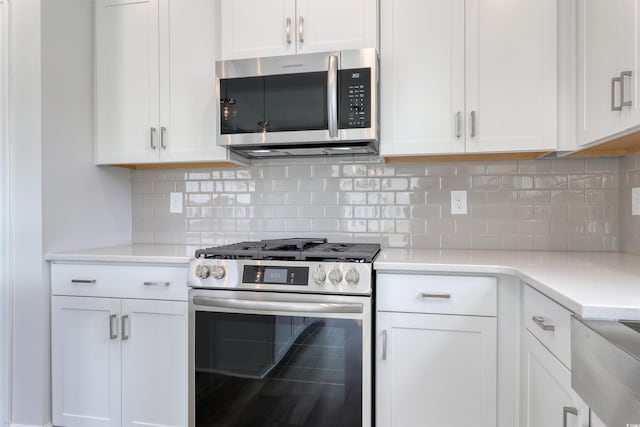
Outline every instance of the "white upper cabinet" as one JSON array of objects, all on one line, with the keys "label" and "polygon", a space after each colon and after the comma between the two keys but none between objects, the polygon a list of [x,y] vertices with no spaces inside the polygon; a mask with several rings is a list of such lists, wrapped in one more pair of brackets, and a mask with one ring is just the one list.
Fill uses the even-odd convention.
[{"label": "white upper cabinet", "polygon": [[220,18],[221,28],[222,59],[233,59],[294,54],[296,45],[295,0],[222,0]]},{"label": "white upper cabinet", "polygon": [[557,5],[556,0],[466,0],[466,66],[467,152],[493,152],[553,150],[557,148]]},{"label": "white upper cabinet", "polygon": [[139,1],[135,0],[96,0],[96,81],[96,135],[97,139],[96,152],[97,163],[144,163],[157,160],[157,149],[152,149],[154,135],[151,130],[159,128],[159,38],[158,19],[159,7],[158,0]]},{"label": "white upper cabinet", "polygon": [[450,0],[403,1],[381,0],[381,102],[382,108],[381,135],[381,151],[384,156],[447,154],[466,152],[506,152],[555,150],[557,146],[557,0]]},{"label": "white upper cabinet", "polygon": [[213,74],[216,48],[215,7],[214,2],[203,0],[96,0],[96,164],[126,164],[229,161],[227,151],[216,145],[216,100]]},{"label": "white upper cabinet", "polygon": [[637,66],[638,54],[638,41],[636,33],[636,25],[637,13],[635,0],[578,0],[578,145],[585,145],[601,140],[640,124],[638,113],[638,70]]},{"label": "white upper cabinet", "polygon": [[377,47],[377,0],[296,0],[297,14],[297,53],[308,53],[373,47]]},{"label": "white upper cabinet", "polygon": [[221,58],[225,60],[329,51],[373,47],[377,47],[377,0],[221,0]]},{"label": "white upper cabinet", "polygon": [[464,0],[407,0],[403,1],[381,0],[381,129],[382,151],[384,155],[428,154],[441,153],[459,153],[465,151],[464,124],[465,106],[464,77]]}]

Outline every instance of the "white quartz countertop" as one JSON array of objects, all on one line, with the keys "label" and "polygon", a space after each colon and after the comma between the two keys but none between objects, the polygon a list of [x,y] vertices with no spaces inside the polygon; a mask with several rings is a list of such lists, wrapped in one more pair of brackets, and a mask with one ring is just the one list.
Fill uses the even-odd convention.
[{"label": "white quartz countertop", "polygon": [[[640,256],[614,253],[562,252],[523,251],[384,249],[377,258],[373,267],[379,272],[434,273],[512,275],[524,281],[575,313],[585,318],[640,320]],[[188,264],[199,246],[189,245],[157,245],[136,244],[47,254],[46,259],[53,262],[82,262]]]},{"label": "white quartz countertop", "polygon": [[375,261],[374,268],[379,272],[406,272],[513,275],[524,281],[583,318],[640,320],[640,256],[616,253],[553,252],[529,251],[442,250],[401,250],[389,249],[382,251]]},{"label": "white quartz countertop", "polygon": [[134,244],[73,251],[57,253],[50,253],[46,255],[45,259],[53,262],[98,262],[121,263],[148,263],[171,264],[188,264],[193,257],[196,250],[202,246],[184,245],[158,244]]}]

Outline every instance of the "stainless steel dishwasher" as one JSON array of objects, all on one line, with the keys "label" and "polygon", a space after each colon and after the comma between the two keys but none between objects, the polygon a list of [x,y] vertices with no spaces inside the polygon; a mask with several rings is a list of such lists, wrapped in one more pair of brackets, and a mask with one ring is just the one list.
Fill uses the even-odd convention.
[{"label": "stainless steel dishwasher", "polygon": [[596,415],[609,427],[640,427],[640,323],[634,322],[594,320],[580,320],[574,317],[571,322],[571,337],[572,387],[589,406]]}]

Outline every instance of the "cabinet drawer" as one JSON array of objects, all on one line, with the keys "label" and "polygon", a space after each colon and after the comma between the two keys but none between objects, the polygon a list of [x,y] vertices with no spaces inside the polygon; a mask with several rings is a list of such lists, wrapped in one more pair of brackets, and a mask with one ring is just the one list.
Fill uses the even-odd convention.
[{"label": "cabinet drawer", "polygon": [[379,311],[387,311],[444,314],[496,316],[497,308],[497,278],[488,277],[450,276],[400,274],[377,274],[377,305]]},{"label": "cabinet drawer", "polygon": [[187,275],[187,266],[151,266],[129,265],[77,264],[52,264],[51,271],[52,295],[104,297],[152,299],[187,301],[188,289],[186,285]]},{"label": "cabinet drawer", "polygon": [[570,347],[571,343],[570,328],[570,320],[571,314],[568,310],[529,286],[525,286],[524,293],[524,319],[525,327],[548,349],[566,366],[570,369],[571,367]]}]

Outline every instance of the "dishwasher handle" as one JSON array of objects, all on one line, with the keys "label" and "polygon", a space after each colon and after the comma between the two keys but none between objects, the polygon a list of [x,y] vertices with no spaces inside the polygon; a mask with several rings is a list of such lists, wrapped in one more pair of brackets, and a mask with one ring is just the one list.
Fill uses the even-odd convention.
[{"label": "dishwasher handle", "polygon": [[363,313],[364,308],[362,304],[354,303],[336,303],[314,302],[300,302],[266,301],[244,300],[234,299],[193,296],[193,304],[197,306],[203,306],[215,308],[234,309],[246,311],[260,311],[275,312],[298,313],[333,314],[356,313]]}]

